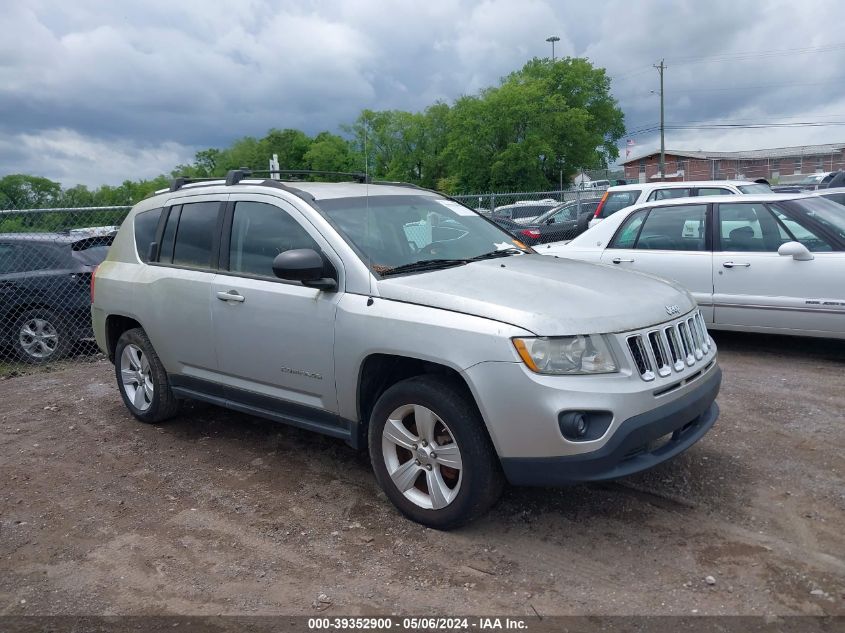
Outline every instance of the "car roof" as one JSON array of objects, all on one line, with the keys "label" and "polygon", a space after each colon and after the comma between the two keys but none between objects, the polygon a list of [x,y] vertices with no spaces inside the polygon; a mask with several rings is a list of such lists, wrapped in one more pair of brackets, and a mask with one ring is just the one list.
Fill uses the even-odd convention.
[{"label": "car roof", "polygon": [[666,187],[670,188],[695,187],[713,187],[729,185],[733,186],[759,184],[752,181],[744,180],[711,180],[709,181],[684,181],[662,182],[640,183],[621,185],[616,185],[608,188],[608,192],[639,190],[646,188]]}]

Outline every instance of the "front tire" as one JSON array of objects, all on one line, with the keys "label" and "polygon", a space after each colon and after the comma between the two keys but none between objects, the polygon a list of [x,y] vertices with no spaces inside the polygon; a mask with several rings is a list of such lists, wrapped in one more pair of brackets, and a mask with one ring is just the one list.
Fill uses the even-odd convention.
[{"label": "front tire", "polygon": [[115,348],[115,359],[114,364],[118,386],[125,405],[137,420],[147,423],[157,423],[165,421],[175,416],[178,410],[178,401],[172,392],[166,372],[152,345],[143,329],[137,328],[125,331],[119,338]]},{"label": "front tire", "polygon": [[438,376],[419,376],[398,383],[386,390],[378,400],[371,415],[368,433],[369,452],[377,481],[389,499],[405,516],[418,523],[437,529],[451,529],[485,514],[501,495],[504,480],[497,456],[475,405],[469,396],[452,381]]},{"label": "front tire", "polygon": [[44,308],[25,310],[15,322],[13,328],[15,349],[18,356],[22,361],[32,364],[44,364],[60,359],[68,353],[71,343],[69,331],[66,320],[54,311]]}]

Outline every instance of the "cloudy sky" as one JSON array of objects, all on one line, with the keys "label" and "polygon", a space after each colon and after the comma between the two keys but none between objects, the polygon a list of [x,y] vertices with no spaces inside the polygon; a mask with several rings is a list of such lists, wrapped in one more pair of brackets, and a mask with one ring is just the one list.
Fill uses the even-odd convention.
[{"label": "cloudy sky", "polygon": [[[651,65],[666,58],[666,121],[670,125],[845,122],[845,36],[841,28],[843,15],[839,1],[606,0],[595,2],[560,0],[299,0],[144,0],[135,3],[106,0],[0,0],[0,175],[20,172],[44,175],[70,185],[79,182],[94,186],[157,175],[191,159],[198,149],[223,146],[244,135],[262,135],[271,127],[337,132],[364,108],[420,110],[439,99],[447,101],[490,85],[531,58],[551,55],[548,36],[557,35],[556,55],[584,56],[608,70],[638,153],[655,146],[659,110],[657,72]],[[845,141],[845,126],[668,130],[667,148],[730,150]]]}]

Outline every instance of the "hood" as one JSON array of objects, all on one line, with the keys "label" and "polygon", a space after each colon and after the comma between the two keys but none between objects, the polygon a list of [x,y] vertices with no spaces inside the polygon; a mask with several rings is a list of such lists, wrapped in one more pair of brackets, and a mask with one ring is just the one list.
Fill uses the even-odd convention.
[{"label": "hood", "polygon": [[662,323],[678,316],[669,316],[666,306],[678,306],[684,315],[696,305],[689,293],[677,284],[644,274],[610,268],[606,266],[539,255],[521,255],[476,262],[456,267],[383,279],[378,282],[379,297],[459,312],[492,319],[521,327],[538,335],[560,335],[623,332]]}]

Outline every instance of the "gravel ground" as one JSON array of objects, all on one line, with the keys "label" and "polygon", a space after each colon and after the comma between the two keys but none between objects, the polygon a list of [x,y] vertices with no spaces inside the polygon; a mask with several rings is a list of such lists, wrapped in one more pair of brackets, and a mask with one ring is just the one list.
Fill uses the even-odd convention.
[{"label": "gravel ground", "polygon": [[554,490],[510,489],[488,517],[456,532],[441,533],[412,524],[397,514],[376,487],[366,457],[337,441],[209,406],[186,406],[180,418],[156,428],[131,419],[118,396],[111,365],[103,359],[65,364],[51,371],[2,378],[0,391],[0,614],[430,614],[606,614],[845,614],[845,343],[721,333],[717,336],[724,373],[720,421],[701,442],[673,462],[619,482]]}]

